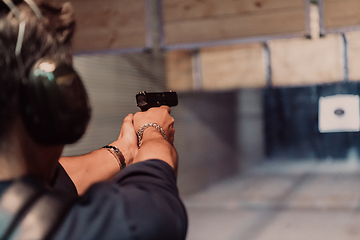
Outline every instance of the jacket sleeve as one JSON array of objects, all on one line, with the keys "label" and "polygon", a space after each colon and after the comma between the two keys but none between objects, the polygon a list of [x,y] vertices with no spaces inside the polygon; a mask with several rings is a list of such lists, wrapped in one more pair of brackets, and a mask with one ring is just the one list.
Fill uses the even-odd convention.
[{"label": "jacket sleeve", "polygon": [[77,189],[69,176],[65,170],[59,162],[52,181],[50,184],[55,190],[76,196],[78,195]]},{"label": "jacket sleeve", "polygon": [[134,164],[121,171],[114,179],[111,183],[99,183],[92,186],[82,198],[81,198],[73,205],[65,219],[58,229],[54,236],[54,239],[105,239],[109,240],[114,239],[165,240],[182,240],[186,238],[187,226],[188,224],[186,210],[179,196],[173,169],[165,162],[158,160],[149,160],[144,162]]}]

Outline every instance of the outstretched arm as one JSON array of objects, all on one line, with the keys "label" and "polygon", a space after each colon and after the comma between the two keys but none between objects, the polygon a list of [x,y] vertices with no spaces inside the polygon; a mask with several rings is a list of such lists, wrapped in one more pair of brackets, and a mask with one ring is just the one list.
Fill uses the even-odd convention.
[{"label": "outstretched arm", "polygon": [[[119,138],[114,142],[110,144],[117,147],[121,151],[125,158],[127,165],[152,159],[158,159],[163,161],[170,165],[174,170],[177,175],[177,154],[173,145],[175,129],[173,128],[174,120],[170,115],[170,108],[167,106],[162,106],[158,108],[152,108],[145,112],[139,112],[134,115],[130,114],[124,119]],[[111,179],[119,172],[120,168],[119,164],[109,150],[102,148],[81,156],[67,157],[62,157],[59,161],[73,182],[77,190],[80,196],[93,184],[97,182]],[[137,137],[135,131],[148,122],[157,123],[164,131],[167,141],[156,128],[150,127],[144,131],[141,147],[138,150],[137,143]]]},{"label": "outstretched arm", "polygon": [[[120,171],[120,167],[114,156],[110,153],[108,149],[101,148],[84,155],[71,157],[62,157],[59,161],[75,185],[79,195],[83,194],[88,188],[88,187],[97,182],[111,179]],[[133,122],[133,115],[130,114],[124,119],[118,139],[109,145],[116,146],[124,155],[127,165],[130,165],[134,161],[134,157],[137,153],[138,149],[137,146],[137,139],[132,122]]]},{"label": "outstretched arm", "polygon": [[[173,145],[174,137],[173,118],[169,115],[170,109],[166,107],[152,108],[146,112],[138,113],[134,116],[133,128],[137,130],[149,122],[158,124],[162,128],[167,140],[163,136],[155,127],[149,127],[144,130],[142,142],[138,153],[135,157],[132,165],[119,172],[111,182],[94,184],[74,207],[54,239],[68,239],[69,234],[74,234],[73,239],[96,239],[100,237],[92,233],[101,231],[101,239],[111,239],[115,236],[121,236],[127,239],[172,240],[185,240],[187,230],[187,217],[186,210],[179,196],[176,183],[177,155]],[[88,225],[92,225],[92,231],[86,231]],[[76,225],[76,221],[84,223]],[[97,224],[100,222],[106,222],[106,224]]]}]

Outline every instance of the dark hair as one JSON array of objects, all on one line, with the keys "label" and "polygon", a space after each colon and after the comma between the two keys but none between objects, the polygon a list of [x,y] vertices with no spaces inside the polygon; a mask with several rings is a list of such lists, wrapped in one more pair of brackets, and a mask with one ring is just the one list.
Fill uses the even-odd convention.
[{"label": "dark hair", "polygon": [[71,4],[67,3],[60,5],[51,0],[34,0],[41,11],[42,15],[42,19],[38,19],[27,3],[23,1],[16,5],[20,12],[20,19],[25,21],[25,32],[20,56],[23,64],[23,68],[19,68],[15,53],[15,49],[18,36],[19,22],[12,12],[6,7],[0,5],[0,141],[6,134],[11,124],[18,113],[19,95],[19,89],[22,78],[26,78],[33,64],[39,59],[43,57],[47,57],[64,61],[71,64],[72,59],[71,48],[71,41],[75,26],[74,14]]}]

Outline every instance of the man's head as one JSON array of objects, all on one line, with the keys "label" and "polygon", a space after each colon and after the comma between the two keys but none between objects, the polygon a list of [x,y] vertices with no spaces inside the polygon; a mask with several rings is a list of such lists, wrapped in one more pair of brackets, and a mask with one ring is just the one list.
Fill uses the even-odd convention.
[{"label": "man's head", "polygon": [[28,73],[33,64],[39,59],[43,57],[55,58],[69,63],[72,61],[70,45],[72,35],[73,35],[75,24],[73,11],[70,4],[59,5],[50,0],[34,0],[41,11],[42,17],[38,18],[26,2],[22,1],[14,1],[19,11],[20,21],[24,21],[25,27],[24,38],[22,42],[22,49],[20,55],[23,67],[19,67],[15,51],[16,43],[18,40],[19,20],[2,1],[0,5],[0,140],[3,138],[15,117],[19,115],[19,91],[22,78],[27,78]]},{"label": "man's head", "polygon": [[4,56],[0,61],[0,126],[4,127],[0,131],[0,142],[3,138],[13,119],[20,115],[19,110],[20,108],[26,126],[35,140],[47,144],[62,144],[71,143],[79,139],[84,132],[90,117],[90,108],[85,89],[79,77],[71,66],[71,57],[70,44],[74,29],[75,22],[71,4],[60,6],[49,0],[24,0],[1,0],[0,5],[0,55]]}]

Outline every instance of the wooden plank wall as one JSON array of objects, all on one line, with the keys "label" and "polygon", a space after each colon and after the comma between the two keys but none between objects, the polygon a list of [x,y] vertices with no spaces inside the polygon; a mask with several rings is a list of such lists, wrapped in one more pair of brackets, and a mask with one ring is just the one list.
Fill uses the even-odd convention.
[{"label": "wooden plank wall", "polygon": [[272,86],[294,86],[309,85],[336,82],[344,80],[344,48],[341,35],[337,34],[330,34],[320,38],[319,14],[319,10],[316,5],[312,5],[310,9],[311,29],[311,39],[301,39],[297,38],[291,39],[276,39],[269,41],[269,45],[271,56],[272,82]]},{"label": "wooden plank wall", "polygon": [[360,81],[360,35],[360,31],[355,31],[357,32],[350,32],[346,34],[346,36],[348,44],[348,64],[349,76],[349,80],[354,81]]},{"label": "wooden plank wall", "polygon": [[[70,0],[74,8],[77,22],[77,31],[74,37],[73,47],[75,52],[89,52],[100,51],[135,48],[146,48],[146,0],[100,0]],[[69,0],[59,0],[59,2],[68,2]]]},{"label": "wooden plank wall", "polygon": [[179,1],[167,0],[162,0],[163,25],[164,41],[165,45],[188,43],[194,43],[214,41],[220,41],[232,39],[258,37],[273,35],[279,35],[299,33],[305,33],[306,29],[306,9],[304,0],[224,0],[220,1],[216,0],[183,0]]},{"label": "wooden plank wall", "polygon": [[321,0],[322,5],[323,19],[322,18],[323,23],[323,27],[325,31],[332,31],[338,29],[347,29],[357,27],[359,30],[360,26],[360,0]]},{"label": "wooden plank wall", "polygon": [[[347,51],[346,51],[343,37],[339,34],[327,34],[323,37],[320,37],[319,19],[319,13],[317,5],[312,5],[310,14],[312,30],[311,33],[311,39],[300,38],[282,39],[273,39],[268,41],[268,49],[270,57],[271,77],[271,85],[276,87],[289,86],[302,86],[318,84],[340,82],[345,80],[346,76],[345,68],[348,72],[348,80],[353,81],[360,81],[360,31],[347,32],[345,35],[347,44]],[[210,47],[206,47],[199,49],[200,59],[200,70],[202,78],[202,90],[218,90],[246,88],[262,88],[266,86],[269,75],[267,68],[269,65],[263,44],[257,42],[244,44]],[[191,73],[194,69],[192,63],[191,52],[179,54],[180,50],[168,52],[167,61],[167,78],[172,90],[181,91],[191,91],[195,89],[191,83],[193,81]],[[189,74],[184,74],[183,70],[178,69],[182,74],[173,70],[180,64],[171,63],[173,58],[168,55],[177,55],[177,63],[182,62],[182,66],[187,66],[186,72]],[[347,55],[345,60],[345,50]]]},{"label": "wooden plank wall", "polygon": [[176,89],[176,91],[186,91],[192,89],[194,85],[193,80],[193,72],[192,51],[171,51],[167,53],[166,62],[167,86],[168,90]]},{"label": "wooden plank wall", "polygon": [[265,53],[262,44],[258,43],[252,43],[254,44],[236,45],[224,47],[208,48],[204,48],[201,53],[201,65],[203,81],[203,88],[209,90],[217,90],[232,89],[250,87],[266,87],[266,68]]},{"label": "wooden plank wall", "polygon": [[343,81],[344,77],[344,62],[342,41],[341,36],[328,36],[325,38],[321,38],[310,40],[299,39],[287,40],[282,40],[272,41],[269,45],[271,49],[272,71],[272,86],[294,86],[320,84]]},{"label": "wooden plank wall", "polygon": [[322,30],[323,34],[331,33],[333,32],[338,33],[342,33],[345,35],[347,43],[348,67],[348,79],[351,81],[360,81],[360,32],[360,0],[320,0],[322,7],[321,11],[322,13]]},{"label": "wooden plank wall", "polygon": [[212,91],[245,88],[257,88],[266,86],[266,66],[265,53],[261,43],[254,43],[250,44],[236,45],[203,48],[199,53],[200,63],[197,70],[193,57],[193,51],[180,50],[176,51],[169,51],[166,56],[167,88],[172,90],[181,91],[188,91],[194,90],[194,74],[200,73],[202,79],[199,87],[204,90],[208,90]]}]

